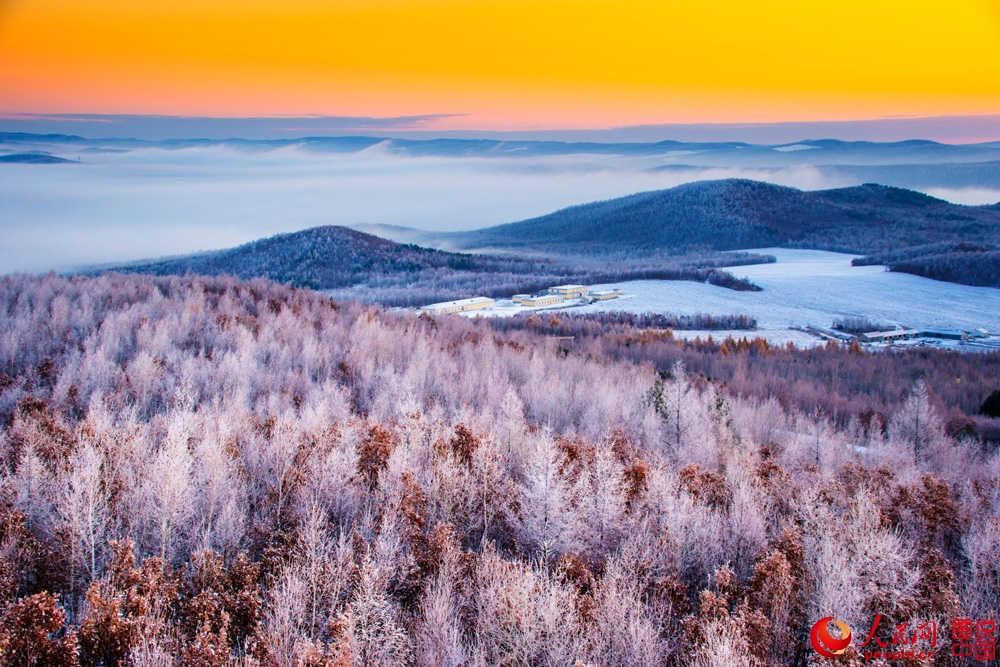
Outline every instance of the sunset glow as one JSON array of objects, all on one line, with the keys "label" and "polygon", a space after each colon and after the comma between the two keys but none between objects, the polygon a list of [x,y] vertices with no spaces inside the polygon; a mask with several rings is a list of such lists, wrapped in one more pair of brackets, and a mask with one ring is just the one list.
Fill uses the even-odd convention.
[{"label": "sunset glow", "polygon": [[912,115],[997,113],[1000,109],[1000,4],[995,0],[956,0],[946,6],[925,0],[876,0],[821,3],[784,0],[705,2],[698,0],[578,0],[479,2],[460,0],[223,1],[209,0],[156,3],[115,0],[16,0],[0,3],[0,111],[7,113],[142,113],[222,115],[318,114],[372,116],[442,113],[464,114],[432,121],[435,128],[603,127],[639,123],[816,120]]}]

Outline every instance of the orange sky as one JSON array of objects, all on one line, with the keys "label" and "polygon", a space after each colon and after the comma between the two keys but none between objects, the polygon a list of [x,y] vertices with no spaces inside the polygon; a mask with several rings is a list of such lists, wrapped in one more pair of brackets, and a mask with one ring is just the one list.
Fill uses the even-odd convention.
[{"label": "orange sky", "polygon": [[825,120],[907,115],[1000,113],[1000,0],[649,0],[477,0],[239,0],[0,0],[0,112],[236,115],[313,114],[389,116],[455,112],[469,115],[438,121],[442,128],[600,127],[667,122]]}]

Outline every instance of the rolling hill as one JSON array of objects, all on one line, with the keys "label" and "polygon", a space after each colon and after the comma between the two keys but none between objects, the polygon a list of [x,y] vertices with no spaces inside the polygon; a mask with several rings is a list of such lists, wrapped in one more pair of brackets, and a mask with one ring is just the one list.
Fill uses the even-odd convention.
[{"label": "rolling hill", "polygon": [[696,280],[738,290],[751,290],[757,287],[718,269],[723,266],[774,261],[770,257],[748,254],[704,253],[679,257],[659,258],[655,261],[573,262],[502,255],[482,255],[447,252],[389,240],[341,226],[323,226],[266,238],[228,249],[110,266],[93,267],[80,273],[91,274],[114,272],[160,275],[230,275],[245,279],[260,277],[293,286],[330,291],[341,297],[398,305],[417,305],[479,294],[496,297],[540,289],[558,283],[575,282],[592,283],[636,279]]},{"label": "rolling hill", "polygon": [[445,269],[454,271],[485,272],[497,271],[501,268],[529,271],[537,267],[538,263],[507,258],[454,253],[398,243],[341,226],[323,226],[266,238],[228,249],[183,256],[138,262],[100,270],[159,275],[216,275],[227,274],[242,278],[266,277],[277,282],[318,289],[343,287],[374,281],[384,281],[394,276],[412,276],[421,272]]},{"label": "rolling hill", "polygon": [[733,179],[695,182],[667,189],[571,207],[537,218],[477,230],[423,237],[432,244],[457,249],[496,249],[562,254],[598,255],[628,251],[688,251],[694,249],[730,250],[774,246],[790,246],[869,254],[923,244],[960,241],[984,243],[1000,243],[1000,210],[995,206],[960,206],[910,190],[873,184],[821,191],[806,191],[756,181]]}]

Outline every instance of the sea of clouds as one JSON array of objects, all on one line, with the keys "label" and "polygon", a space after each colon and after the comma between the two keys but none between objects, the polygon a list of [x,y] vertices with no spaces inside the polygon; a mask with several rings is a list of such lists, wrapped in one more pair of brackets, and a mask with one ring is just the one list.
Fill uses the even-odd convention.
[{"label": "sea of clouds", "polygon": [[[417,157],[395,154],[381,144],[353,154],[328,154],[305,151],[293,146],[267,151],[250,152],[219,145],[176,149],[142,148],[119,152],[79,152],[77,164],[0,164],[0,273],[61,270],[85,264],[124,261],[227,247],[266,236],[321,225],[398,225],[426,230],[461,230],[520,220],[571,205],[705,179],[748,178],[808,189],[854,185],[861,181],[842,174],[832,177],[810,164],[767,169],[733,167],[654,169],[663,163],[662,157],[579,155],[548,157]],[[932,194],[961,203],[976,204],[1000,201],[1000,188],[922,188]]]}]

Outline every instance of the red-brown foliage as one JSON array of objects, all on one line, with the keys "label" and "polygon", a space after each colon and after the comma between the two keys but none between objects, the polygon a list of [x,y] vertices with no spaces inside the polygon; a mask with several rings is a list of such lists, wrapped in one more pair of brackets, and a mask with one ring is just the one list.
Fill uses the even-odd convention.
[{"label": "red-brown foliage", "polygon": [[696,499],[701,501],[714,508],[722,510],[728,509],[732,501],[732,492],[726,484],[722,476],[711,471],[702,470],[697,464],[691,464],[678,471],[678,484]]},{"label": "red-brown foliage", "polygon": [[44,591],[7,605],[0,615],[0,664],[46,667],[79,665],[76,636],[73,631],[66,631],[66,613],[59,605],[55,596]]},{"label": "red-brown foliage", "polygon": [[357,466],[359,472],[369,489],[373,489],[377,486],[380,472],[386,468],[391,451],[392,443],[392,434],[381,426],[376,424],[370,427],[364,438],[359,443],[357,449],[358,462]]}]

